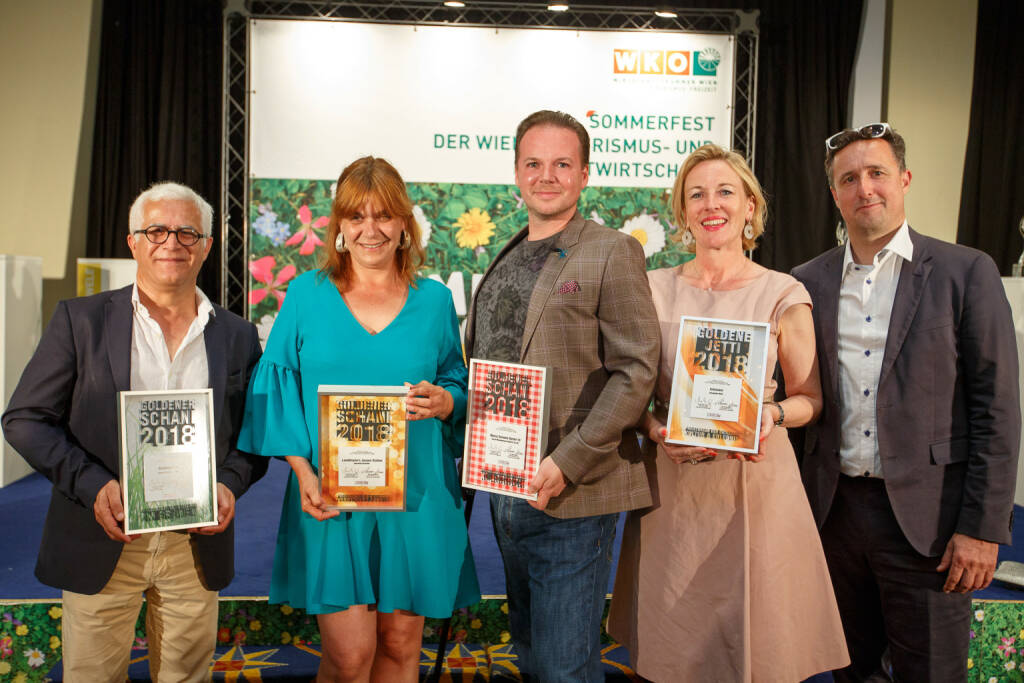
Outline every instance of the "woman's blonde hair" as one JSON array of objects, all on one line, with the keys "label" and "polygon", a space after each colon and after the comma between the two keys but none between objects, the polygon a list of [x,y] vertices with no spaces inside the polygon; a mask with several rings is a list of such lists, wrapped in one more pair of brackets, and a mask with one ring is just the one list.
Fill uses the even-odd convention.
[{"label": "woman's blonde hair", "polygon": [[682,243],[687,250],[693,251],[695,243],[691,240],[688,244],[681,239],[682,234],[689,229],[685,223],[685,199],[684,186],[686,177],[701,162],[718,160],[726,162],[739,177],[743,185],[746,195],[754,199],[754,210],[750,223],[753,229],[753,236],[749,238],[742,234],[743,249],[749,251],[755,249],[757,238],[764,233],[767,211],[766,201],[760,184],[743,157],[737,153],[709,143],[698,148],[687,157],[679,171],[672,190],[671,206],[674,219],[678,228],[673,238]]},{"label": "woman's blonde hair", "polygon": [[361,212],[368,201],[379,210],[403,221],[403,229],[410,237],[399,236],[399,247],[395,253],[396,266],[399,276],[414,287],[418,271],[424,259],[420,228],[413,215],[413,208],[403,180],[397,170],[386,160],[366,155],[347,166],[339,176],[329,218],[328,231],[321,271],[325,274],[343,290],[351,283],[352,273],[351,256],[347,251],[339,252],[335,247],[341,221]]}]

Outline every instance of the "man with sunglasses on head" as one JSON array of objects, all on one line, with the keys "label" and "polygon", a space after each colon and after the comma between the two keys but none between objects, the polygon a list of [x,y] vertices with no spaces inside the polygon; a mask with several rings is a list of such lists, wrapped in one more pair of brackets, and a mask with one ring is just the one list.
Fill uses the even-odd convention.
[{"label": "man with sunglasses on head", "polygon": [[[218,619],[217,592],[233,578],[233,523],[235,499],[264,474],[267,461],[235,450],[249,375],[261,353],[255,326],[211,302],[196,285],[198,273],[212,246],[212,208],[193,190],[175,183],[157,183],[141,194],[130,208],[127,243],[137,263],[136,283],[123,289],[60,302],[1,419],[6,439],[28,462],[54,483],[36,568],[39,581],[63,590],[62,636],[64,677],[67,681],[125,681],[142,595],[147,596],[147,630],[152,680],[208,681]],[[192,530],[126,535],[119,477],[118,391],[213,388],[218,525]]]},{"label": "man with sunglasses on head", "polygon": [[972,591],[987,587],[993,576],[999,543],[1009,543],[1020,432],[1017,349],[1011,313],[994,261],[984,253],[921,235],[908,227],[903,204],[911,183],[903,138],[884,122],[839,132],[826,141],[825,171],[832,195],[845,222],[850,240],[792,271],[811,294],[824,408],[802,464],[804,483],[819,527],[853,663],[833,675],[837,681],[966,681]]}]

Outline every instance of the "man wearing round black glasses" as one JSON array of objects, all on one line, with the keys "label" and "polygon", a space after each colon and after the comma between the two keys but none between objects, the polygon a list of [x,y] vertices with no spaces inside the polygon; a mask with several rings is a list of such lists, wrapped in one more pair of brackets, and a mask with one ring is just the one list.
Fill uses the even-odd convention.
[{"label": "man wearing round black glasses", "polygon": [[[266,459],[239,452],[235,447],[249,375],[261,353],[255,326],[212,303],[196,286],[198,273],[211,248],[212,208],[190,188],[173,183],[158,183],[141,194],[130,208],[127,242],[137,263],[136,282],[127,288],[60,302],[2,417],[5,438],[34,467],[54,483],[35,573],[41,582],[63,589],[62,635],[64,678],[69,681],[124,681],[127,672],[136,623],[144,594],[148,600],[147,631],[153,680],[207,680],[215,646],[218,614],[217,592],[233,578],[233,521],[235,500],[266,471]],[[217,524],[196,529],[125,535],[120,477],[117,398],[119,391],[194,390],[212,388],[216,463]]]},{"label": "man wearing round black glasses", "polygon": [[853,663],[835,674],[836,681],[966,681],[970,620],[970,593],[991,583],[999,543],[1009,543],[1020,429],[1017,352],[1011,313],[993,260],[984,253],[921,235],[908,227],[903,203],[911,181],[903,138],[884,122],[839,132],[826,140],[825,171],[832,195],[846,224],[850,241],[793,270],[811,294],[824,405],[814,446],[804,458],[802,475],[819,526]]}]

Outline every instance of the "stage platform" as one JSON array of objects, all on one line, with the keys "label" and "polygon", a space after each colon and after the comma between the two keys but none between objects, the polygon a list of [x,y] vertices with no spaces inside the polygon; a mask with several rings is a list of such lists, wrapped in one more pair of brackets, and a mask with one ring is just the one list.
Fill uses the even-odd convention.
[{"label": "stage platform", "polygon": [[[267,604],[266,596],[279,512],[288,466],[273,460],[269,475],[238,501],[236,528],[236,579],[221,593],[219,647],[211,667],[215,681],[310,681],[319,663],[319,639],[315,619],[286,606]],[[6,522],[0,540],[0,681],[61,681],[59,591],[38,583],[32,573],[51,487],[41,475],[34,475],[0,490],[0,518]],[[489,506],[485,494],[478,497],[469,530],[485,600],[453,616],[441,681],[519,680],[518,669],[508,638],[508,627],[501,562],[490,527]],[[1020,680],[1024,663],[1024,592],[998,582],[975,595],[969,666],[970,681]],[[628,652],[605,637],[604,656],[606,680],[637,680],[628,666]],[[149,681],[145,636],[141,614],[130,676],[133,681]],[[427,620],[420,675],[424,679],[434,663],[441,621]],[[1012,547],[1001,549],[1000,558],[1024,562],[1024,531]],[[827,674],[813,678],[816,683],[832,680]]]}]

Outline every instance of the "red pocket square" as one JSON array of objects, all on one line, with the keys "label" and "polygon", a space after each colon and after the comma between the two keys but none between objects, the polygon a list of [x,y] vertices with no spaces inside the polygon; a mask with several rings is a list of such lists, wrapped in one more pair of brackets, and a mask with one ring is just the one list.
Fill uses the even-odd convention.
[{"label": "red pocket square", "polygon": [[579,283],[575,280],[567,280],[561,284],[558,290],[558,294],[563,294],[579,292],[580,288]]}]

